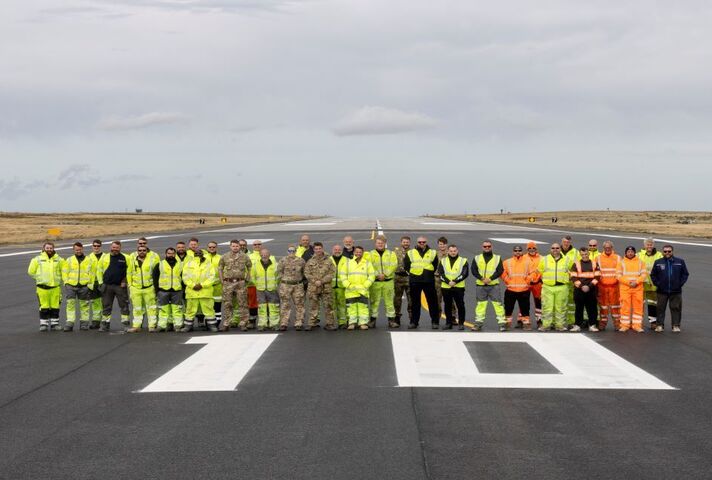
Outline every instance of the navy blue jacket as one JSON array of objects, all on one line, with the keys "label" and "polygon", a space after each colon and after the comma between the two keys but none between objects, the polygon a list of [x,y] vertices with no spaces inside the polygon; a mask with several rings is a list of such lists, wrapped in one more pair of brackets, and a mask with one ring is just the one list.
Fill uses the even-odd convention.
[{"label": "navy blue jacket", "polygon": [[651,281],[661,293],[668,294],[678,294],[682,292],[682,288],[690,275],[683,259],[672,256],[670,259],[663,258],[656,260],[653,265],[651,272]]}]

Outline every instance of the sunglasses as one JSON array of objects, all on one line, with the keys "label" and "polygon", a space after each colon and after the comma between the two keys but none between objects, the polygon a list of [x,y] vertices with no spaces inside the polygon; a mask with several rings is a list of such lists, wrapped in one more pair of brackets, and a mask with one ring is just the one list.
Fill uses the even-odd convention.
[{"label": "sunglasses", "polygon": [[491,244],[490,246],[483,246],[483,248],[492,248]]},{"label": "sunglasses", "polygon": [[663,250],[663,253],[672,253],[672,250]]},{"label": "sunglasses", "polygon": [[416,243],[421,244],[425,244],[428,242],[424,241],[419,241]]}]

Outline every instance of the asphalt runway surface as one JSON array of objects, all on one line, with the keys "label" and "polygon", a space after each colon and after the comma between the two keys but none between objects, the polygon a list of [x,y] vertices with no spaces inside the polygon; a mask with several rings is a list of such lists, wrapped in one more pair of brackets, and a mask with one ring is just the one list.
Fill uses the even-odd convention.
[{"label": "asphalt runway surface", "polygon": [[[328,331],[265,333],[123,334],[115,318],[111,335],[92,331],[39,333],[33,281],[25,273],[35,247],[0,249],[0,308],[3,332],[0,336],[0,478],[106,478],[399,479],[522,478],[711,478],[712,459],[712,332],[707,314],[712,288],[712,249],[703,241],[690,241],[701,245],[675,244],[675,254],[685,259],[692,275],[684,291],[682,334],[672,334],[668,328],[663,334],[602,332],[597,334],[497,332],[492,310],[488,312],[484,341],[475,340],[479,332],[432,331],[425,311],[418,332],[399,331],[400,338],[439,342],[461,339],[480,371],[527,379],[534,375],[557,376],[557,368],[518,339],[564,337],[563,347],[590,344],[602,348],[634,378],[648,377],[673,388],[472,388],[458,369],[430,372],[432,381],[461,382],[455,387],[399,386],[401,371],[383,313],[376,329],[364,332]],[[540,252],[548,252],[548,243],[560,239],[563,232],[416,218],[372,219],[323,219],[323,220],[157,236],[148,245],[160,253],[178,240],[197,234],[203,247],[210,239],[222,243],[234,238],[261,238],[278,257],[305,232],[329,248],[349,231],[361,245],[372,249],[371,232],[381,228],[395,247],[401,234],[427,234],[432,248],[442,233],[470,260],[484,239],[493,239],[495,252],[510,257],[513,238],[541,241]],[[259,354],[233,391],[140,392],[207,346],[186,342],[204,337],[253,340],[264,334],[276,338]],[[573,232],[576,247],[592,238],[612,238],[619,253],[628,244],[640,246],[641,240]],[[198,372],[223,372],[232,357],[217,355],[199,364]],[[593,369],[593,350],[583,349],[566,359],[582,371]],[[474,281],[467,282],[467,318],[474,316]],[[134,241],[125,244],[125,252],[135,249]]]}]

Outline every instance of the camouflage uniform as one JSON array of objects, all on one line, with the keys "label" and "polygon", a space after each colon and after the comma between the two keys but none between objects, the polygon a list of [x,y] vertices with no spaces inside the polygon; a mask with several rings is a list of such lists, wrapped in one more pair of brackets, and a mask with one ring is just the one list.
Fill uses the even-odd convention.
[{"label": "camouflage uniform", "polygon": [[[332,281],[336,273],[336,269],[329,256],[323,254],[318,256],[314,256],[306,262],[304,269],[304,274],[308,282],[307,291],[307,296],[310,308],[309,315],[309,328],[320,325],[319,314],[321,304],[323,301],[326,323],[326,327],[330,329],[334,328],[334,315],[333,302]],[[321,282],[320,286],[314,285],[317,281]]]},{"label": "camouflage uniform", "polygon": [[237,253],[229,252],[221,257],[218,266],[218,273],[222,278],[222,307],[224,311],[221,324],[222,328],[228,327],[232,321],[233,317],[234,301],[237,305],[240,319],[239,326],[245,326],[249,316],[247,298],[247,282],[249,282],[252,263],[250,259],[243,251]]},{"label": "camouflage uniform", "polygon": [[410,319],[412,316],[412,306],[409,291],[409,282],[408,273],[404,267],[404,258],[408,252],[399,247],[394,248],[398,261],[398,265],[395,274],[394,291],[394,306],[396,314],[395,322],[399,324],[401,316],[403,295],[406,294],[407,304],[407,311]]},{"label": "camouflage uniform", "polygon": [[303,324],[305,313],[305,309],[304,272],[305,262],[302,258],[295,256],[287,256],[280,260],[277,267],[277,273],[279,280],[279,294],[281,306],[280,321],[280,327],[284,326],[288,326],[293,302],[296,309],[295,327],[301,328]]}]

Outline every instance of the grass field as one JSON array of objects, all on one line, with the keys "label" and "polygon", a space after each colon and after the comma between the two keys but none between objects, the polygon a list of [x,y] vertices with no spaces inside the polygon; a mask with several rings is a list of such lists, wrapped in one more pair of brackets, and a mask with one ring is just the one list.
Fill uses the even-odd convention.
[{"label": "grass field", "polygon": [[[189,213],[84,213],[48,214],[13,213],[0,212],[0,245],[24,244],[48,240],[68,240],[96,238],[111,240],[114,236],[138,233],[149,233],[202,228],[212,228],[244,224],[282,222],[303,219],[307,217],[268,215],[236,215]],[[205,224],[198,223],[200,218],[205,219]]]},{"label": "grass field", "polygon": [[[437,218],[459,220],[513,224],[525,224],[535,227],[551,227],[575,230],[597,230],[630,232],[654,235],[664,235],[684,237],[712,238],[712,212],[654,211],[564,211],[562,212],[537,212],[489,214],[433,215]],[[556,224],[551,222],[552,217],[558,217]],[[529,221],[530,217],[536,218],[534,224]]]}]

